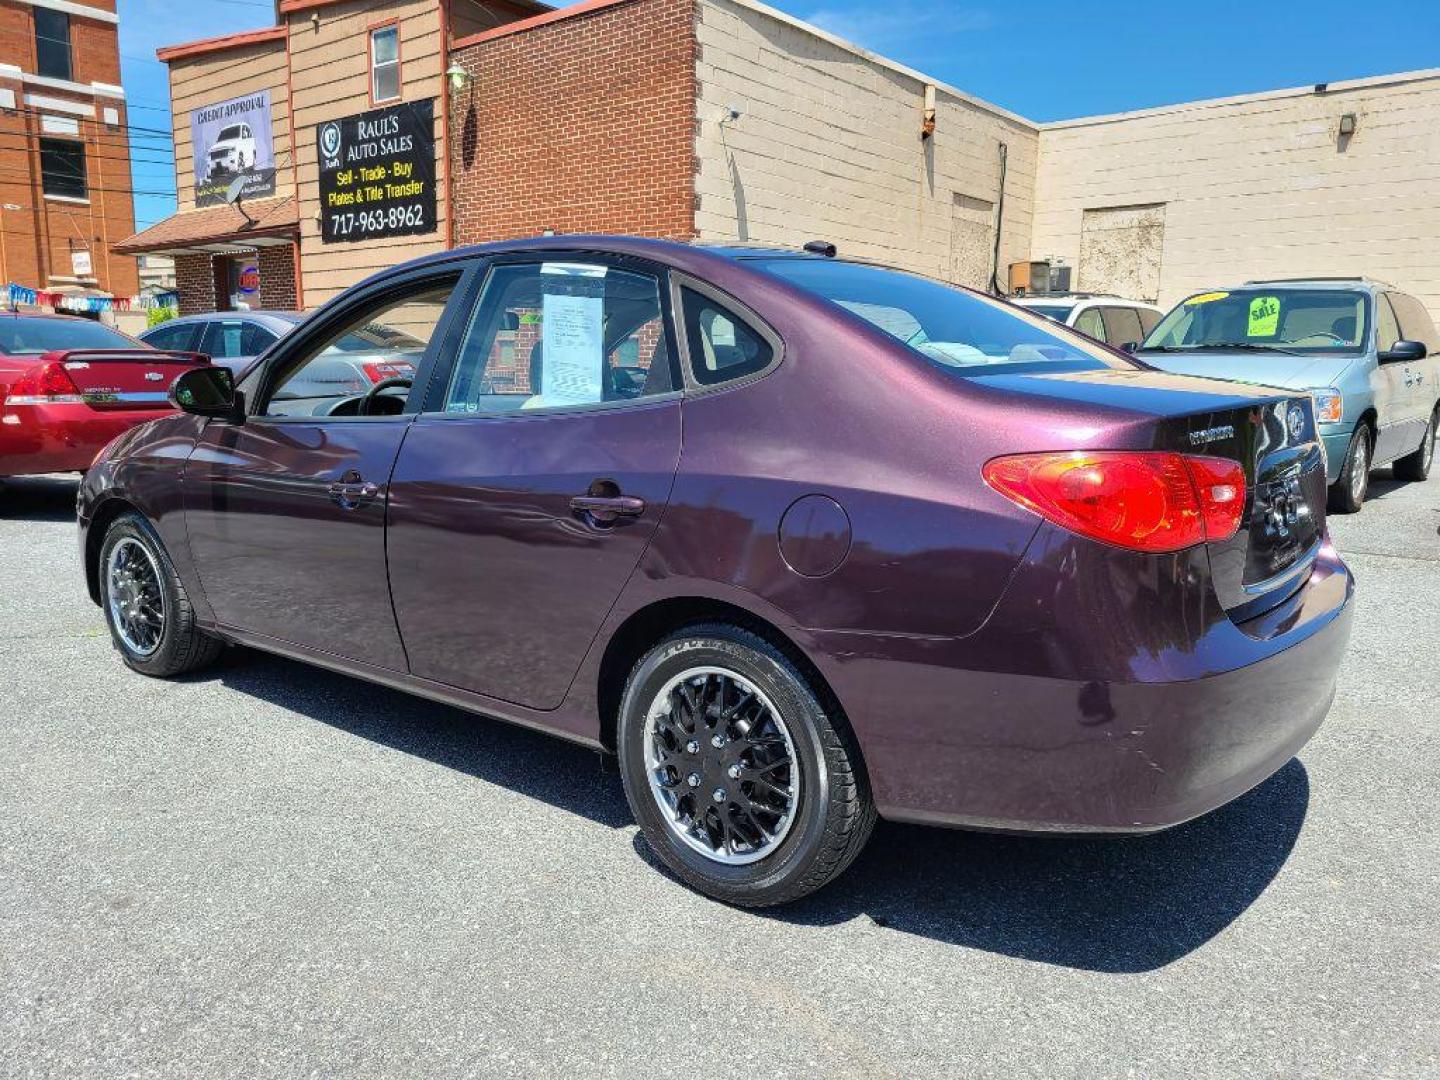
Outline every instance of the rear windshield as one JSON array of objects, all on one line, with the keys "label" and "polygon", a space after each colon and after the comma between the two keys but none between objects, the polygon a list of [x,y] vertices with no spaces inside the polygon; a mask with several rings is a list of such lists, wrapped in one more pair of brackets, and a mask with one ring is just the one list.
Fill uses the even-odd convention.
[{"label": "rear windshield", "polygon": [[368,323],[353,331],[342,336],[329,346],[330,351],[349,353],[371,353],[381,351],[417,352],[425,349],[425,343],[395,328],[375,323]]},{"label": "rear windshield", "polygon": [[1259,286],[1227,291],[1212,291],[1191,296],[1169,312],[1148,337],[1141,348],[1175,351],[1235,348],[1272,351],[1281,354],[1321,354],[1354,353],[1363,350],[1368,326],[1369,301],[1366,293],[1354,290],[1304,289]]},{"label": "rear windshield", "polygon": [[762,258],[751,261],[768,272],[820,296],[861,317],[937,365],[968,377],[1030,370],[1067,371],[1134,367],[1131,363],[1046,318],[980,295],[907,273],[843,261],[784,258]]},{"label": "rear windshield", "polygon": [[0,318],[0,352],[7,354],[37,354],[55,350],[84,349],[147,349],[147,346],[101,324],[81,319],[63,318],[17,318]]}]

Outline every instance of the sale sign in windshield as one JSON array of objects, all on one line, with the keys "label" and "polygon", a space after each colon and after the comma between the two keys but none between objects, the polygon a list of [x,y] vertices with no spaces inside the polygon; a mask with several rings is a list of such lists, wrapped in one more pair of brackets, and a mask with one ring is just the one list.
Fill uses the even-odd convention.
[{"label": "sale sign in windshield", "polygon": [[323,242],[345,242],[433,232],[437,227],[433,98],[370,111],[317,125]]}]

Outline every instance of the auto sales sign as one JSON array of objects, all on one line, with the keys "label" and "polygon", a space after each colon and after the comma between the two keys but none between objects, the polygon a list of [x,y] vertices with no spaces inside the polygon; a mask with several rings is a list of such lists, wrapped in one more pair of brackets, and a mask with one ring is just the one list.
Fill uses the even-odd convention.
[{"label": "auto sales sign", "polygon": [[320,167],[319,185],[324,243],[345,242],[433,232],[437,229],[433,98],[374,110],[317,125],[317,148]]}]

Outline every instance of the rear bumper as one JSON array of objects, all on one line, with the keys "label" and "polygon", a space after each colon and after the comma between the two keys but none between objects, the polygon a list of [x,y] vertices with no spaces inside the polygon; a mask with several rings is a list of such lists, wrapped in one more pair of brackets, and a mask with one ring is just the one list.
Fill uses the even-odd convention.
[{"label": "rear bumper", "polygon": [[174,414],[170,408],[158,409],[100,411],[82,403],[8,406],[0,402],[0,476],[32,475],[53,472],[82,471],[89,468],[99,450],[117,436],[142,423]]},{"label": "rear bumper", "polygon": [[[1306,585],[1285,603],[1249,623],[1234,625],[1225,615],[1173,612],[1177,625],[1192,619],[1205,627],[1192,638],[1158,639],[1153,628],[1097,602],[1093,641],[1059,656],[1060,645],[1037,632],[1028,644],[993,627],[1010,615],[1036,622],[1035,598],[1027,594],[1022,567],[990,625],[961,643],[907,642],[897,658],[895,642],[861,645],[849,634],[844,659],[826,670],[857,731],[880,812],[891,819],[1019,832],[1146,832],[1176,825],[1230,802],[1281,768],[1313,735],[1332,703],[1338,665],[1350,634],[1352,581],[1348,570],[1327,542]],[[1065,600],[1053,590],[1047,600],[1064,606]],[[1142,599],[1164,604],[1164,595]]]}]

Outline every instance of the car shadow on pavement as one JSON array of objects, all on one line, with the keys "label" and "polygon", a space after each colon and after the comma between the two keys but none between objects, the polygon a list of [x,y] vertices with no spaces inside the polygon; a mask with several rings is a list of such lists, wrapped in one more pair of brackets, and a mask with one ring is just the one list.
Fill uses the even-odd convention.
[{"label": "car shadow on pavement", "polygon": [[62,522],[75,520],[78,476],[39,476],[0,479],[0,520]]},{"label": "car shadow on pavement", "polygon": [[[1288,858],[1308,809],[1309,783],[1304,766],[1293,759],[1273,777],[1231,805],[1178,828],[1149,836],[1029,838],[880,823],[866,850],[843,876],[822,891],[791,906],[754,913],[756,917],[808,925],[834,925],[865,917],[877,926],[957,945],[1064,966],[1110,973],[1142,972],[1161,967],[1195,950],[1230,924],[1261,894]],[[224,685],[357,736],[508,788],[618,830],[633,823],[617,774],[602,771],[595,752],[553,737],[258,651],[232,647],[215,668],[190,678],[200,681],[217,678]],[[648,864],[665,873],[638,832],[633,845]]]},{"label": "car shadow on pavement", "polygon": [[1023,959],[1106,973],[1138,973],[1162,967],[1197,949],[1236,919],[1260,896],[1289,857],[1308,809],[1309,783],[1304,765],[1294,758],[1275,775],[1238,800],[1199,819],[1164,832],[1140,836],[1018,837],[880,823],[866,850],[848,872],[822,892],[766,915],[803,924],[828,924],[866,915],[879,926]]},{"label": "car shadow on pavement", "polygon": [[599,753],[558,738],[295,661],[245,648],[231,647],[216,666],[186,678],[188,682],[218,680],[225,686],[349,733],[543,801],[612,828],[622,828],[632,821],[617,774],[602,771]]}]

